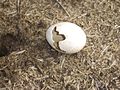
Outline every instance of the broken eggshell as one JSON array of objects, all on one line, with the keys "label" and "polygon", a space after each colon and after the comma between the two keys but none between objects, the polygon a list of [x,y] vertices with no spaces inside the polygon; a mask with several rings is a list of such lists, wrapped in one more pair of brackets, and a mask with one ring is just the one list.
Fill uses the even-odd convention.
[{"label": "broken eggshell", "polygon": [[56,50],[63,53],[67,53],[70,54],[79,52],[85,45],[86,43],[86,35],[84,31],[83,32],[82,28],[77,25],[73,23],[67,22],[62,22],[60,23],[55,24],[51,26],[50,26],[46,33],[46,38],[49,44]]}]

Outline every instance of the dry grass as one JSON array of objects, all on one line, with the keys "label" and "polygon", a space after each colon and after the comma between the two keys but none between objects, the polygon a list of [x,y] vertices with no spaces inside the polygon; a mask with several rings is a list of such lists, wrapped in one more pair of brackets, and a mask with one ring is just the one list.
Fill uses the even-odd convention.
[{"label": "dry grass", "polygon": [[[120,0],[0,0],[0,50],[0,90],[120,90]],[[47,29],[50,25],[62,21],[69,21],[77,24],[81,26],[85,31],[87,35],[87,43],[85,48],[81,52],[71,55],[65,55],[57,52],[52,49],[47,43],[45,37],[45,33]]]}]

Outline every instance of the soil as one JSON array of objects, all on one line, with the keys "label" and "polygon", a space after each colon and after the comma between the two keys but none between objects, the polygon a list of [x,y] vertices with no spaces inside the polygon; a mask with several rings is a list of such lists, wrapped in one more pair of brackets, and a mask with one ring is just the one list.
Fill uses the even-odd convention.
[{"label": "soil", "polygon": [[[120,90],[120,0],[0,0],[0,90]],[[67,54],[63,54],[55,50],[47,43],[46,39],[45,34],[48,28],[52,25],[59,22],[63,22],[64,21],[68,21],[76,24],[83,28],[87,36],[87,42],[85,47],[79,52],[71,55]]]}]

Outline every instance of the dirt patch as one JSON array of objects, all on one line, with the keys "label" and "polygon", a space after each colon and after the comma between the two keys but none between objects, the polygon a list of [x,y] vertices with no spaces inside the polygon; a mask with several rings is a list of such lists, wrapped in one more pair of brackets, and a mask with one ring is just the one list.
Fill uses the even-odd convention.
[{"label": "dirt patch", "polygon": [[[0,90],[8,90],[6,89],[13,90],[119,90],[120,88],[120,28],[120,0],[0,0]],[[75,23],[83,28],[87,36],[87,43],[84,49],[78,53],[70,55],[63,54],[58,52],[51,47],[46,41],[45,34],[49,26],[56,23],[63,21],[69,21]]]}]

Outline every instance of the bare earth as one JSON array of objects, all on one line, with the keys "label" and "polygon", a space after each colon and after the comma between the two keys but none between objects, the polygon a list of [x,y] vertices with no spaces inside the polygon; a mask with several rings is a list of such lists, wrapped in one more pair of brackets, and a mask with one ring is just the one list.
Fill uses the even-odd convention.
[{"label": "bare earth", "polygon": [[[120,90],[120,0],[0,0],[0,90]],[[87,36],[87,41],[86,45],[83,50],[78,53],[70,55],[61,54],[50,47],[45,38],[45,33],[49,26],[58,22],[62,22],[63,21],[69,21],[75,23],[83,28]]]}]

